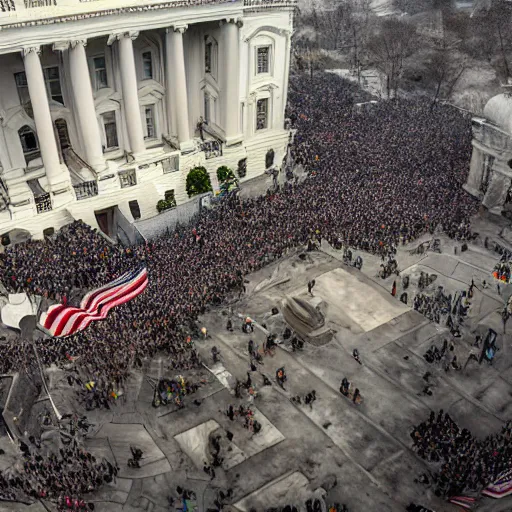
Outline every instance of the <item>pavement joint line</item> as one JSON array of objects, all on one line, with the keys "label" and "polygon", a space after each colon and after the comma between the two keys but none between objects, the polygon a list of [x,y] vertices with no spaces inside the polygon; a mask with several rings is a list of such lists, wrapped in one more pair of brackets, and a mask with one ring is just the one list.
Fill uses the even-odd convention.
[{"label": "pavement joint line", "polygon": [[[283,390],[276,388],[280,387],[273,384],[272,387],[275,389],[281,394],[286,397],[288,402],[305,417],[312,424],[334,443],[334,444],[353,465],[357,468],[376,486],[381,489],[385,489],[385,487],[369,472],[360,464],[344,449],[334,442],[325,430],[311,419],[304,411],[293,404]],[[240,355],[239,352],[232,347],[219,335],[214,335],[217,339],[233,353],[236,357],[245,361],[245,358]],[[315,378],[319,380],[332,390],[332,389],[314,374],[312,374]],[[283,353],[290,357],[292,356],[286,351],[282,350]],[[259,369],[257,373],[261,374]]]},{"label": "pavement joint line", "polygon": [[[378,352],[380,350],[386,347],[390,344],[395,342],[403,338],[425,326],[429,324],[430,322],[427,318],[419,324],[411,328],[406,331],[400,333],[398,337],[390,340],[387,343],[372,351],[372,353]],[[429,339],[437,335],[437,334],[430,337]],[[368,331],[366,334],[370,333],[372,331]],[[407,313],[402,314],[408,314]],[[400,317],[395,317],[398,318]]]},{"label": "pavement joint line", "polygon": [[[304,365],[302,363],[299,359],[294,358],[289,352],[285,350],[279,345],[276,347],[287,357],[291,359],[304,370],[311,375],[326,387],[331,390],[338,399],[340,399],[339,392],[315,373]],[[356,414],[390,440],[401,445],[404,449],[410,449],[400,441],[394,437],[385,429],[376,423],[356,408],[351,408]],[[220,339],[221,343],[225,344],[232,352],[236,354],[239,359],[246,360],[238,352],[238,351],[228,345],[224,340],[221,335],[216,335],[217,339]],[[341,399],[339,403],[345,403]],[[418,459],[423,462],[423,459]],[[365,472],[364,468],[362,468]]]},{"label": "pavement joint line", "polygon": [[408,400],[416,406],[418,406],[423,409],[424,408],[431,409],[426,404],[417,398],[416,394],[411,392],[407,387],[400,383],[392,377],[388,375],[384,372],[370,364],[365,361],[363,365],[382,378],[387,381],[399,390],[403,392]]},{"label": "pavement joint line", "polygon": [[372,469],[372,471],[375,471],[375,469],[381,466],[389,463],[400,457],[404,454],[404,451],[405,450],[401,449],[399,450],[388,457],[378,462]]},{"label": "pavement joint line", "polygon": [[[424,467],[428,467],[426,461],[422,459],[408,446],[397,438],[393,437],[387,430],[372,420],[359,410],[356,408],[351,409],[370,425],[377,429],[379,432],[396,444],[400,445],[404,449],[411,453]],[[330,384],[324,381],[312,371],[308,369],[299,361],[297,361],[301,367],[314,376],[327,387],[333,391],[338,396],[338,392]]]},{"label": "pavement joint line", "polygon": [[358,462],[343,448],[336,443],[334,441],[330,436],[327,429],[324,429],[319,425],[306,413],[306,409],[300,408],[295,404],[290,401],[286,391],[282,389],[278,386],[273,386],[277,392],[285,397],[295,409],[299,411],[305,418],[319,430],[323,432],[325,436],[329,438],[333,444],[337,447],[352,464],[357,468],[375,485],[380,489],[384,490],[387,488],[381,484],[379,480],[372,475],[370,471],[367,470]]},{"label": "pavement joint line", "polygon": [[[498,417],[493,411],[489,409],[481,402],[465,392],[455,381],[442,375],[439,375],[439,379],[449,386],[454,388],[461,396],[488,414],[489,414],[497,419],[501,422],[505,421]],[[417,354],[404,345],[404,349],[416,357],[420,357]]]}]

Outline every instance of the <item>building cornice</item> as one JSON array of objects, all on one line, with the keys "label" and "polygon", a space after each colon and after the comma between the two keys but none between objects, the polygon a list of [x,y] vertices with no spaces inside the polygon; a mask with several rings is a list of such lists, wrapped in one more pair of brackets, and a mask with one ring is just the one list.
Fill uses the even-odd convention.
[{"label": "building cornice", "polygon": [[[237,0],[175,0],[167,2],[150,4],[139,6],[130,6],[92,11],[81,13],[52,16],[38,20],[30,19],[22,21],[2,24],[0,23],[0,30],[13,29],[34,26],[48,25],[108,16],[162,10],[210,5],[218,5],[234,3]],[[288,7],[297,8],[297,0],[244,0],[243,5],[243,9],[256,10]]]}]

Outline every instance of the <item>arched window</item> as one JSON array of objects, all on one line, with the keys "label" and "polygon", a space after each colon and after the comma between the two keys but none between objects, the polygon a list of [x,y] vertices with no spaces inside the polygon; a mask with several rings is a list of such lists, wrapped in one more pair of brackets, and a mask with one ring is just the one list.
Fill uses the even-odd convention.
[{"label": "arched window", "polygon": [[28,164],[30,161],[40,157],[40,154],[38,142],[36,134],[33,129],[28,126],[29,125],[25,125],[17,131],[18,132],[22,148],[26,163]]}]

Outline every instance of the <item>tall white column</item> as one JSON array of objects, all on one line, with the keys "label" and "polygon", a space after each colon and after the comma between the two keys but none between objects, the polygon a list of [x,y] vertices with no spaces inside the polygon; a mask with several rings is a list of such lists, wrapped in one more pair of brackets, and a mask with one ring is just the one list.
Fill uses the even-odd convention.
[{"label": "tall white column", "polygon": [[168,134],[171,136],[177,136],[177,120],[174,89],[174,83],[175,75],[173,67],[173,42],[169,32],[174,30],[171,28],[167,28],[166,31],[165,45],[166,53],[165,71],[166,85],[166,102],[167,108]]},{"label": "tall white column", "polygon": [[80,131],[83,139],[86,161],[96,170],[103,170],[106,166],[102,150],[102,144],[99,127],[97,119],[85,48],[86,44],[86,40],[76,40],[71,42],[71,48],[69,51],[69,62],[71,82]]},{"label": "tall white column", "polygon": [[285,62],[284,77],[283,88],[284,90],[282,98],[282,117],[279,121],[280,125],[280,128],[284,128],[284,123],[287,100],[289,81],[290,58],[291,52],[291,32],[287,30],[286,35],[286,42],[285,49],[286,53],[285,58]]},{"label": "tall white column", "polygon": [[239,95],[239,62],[240,58],[239,51],[239,27],[242,22],[235,19],[228,19],[222,22],[223,28],[223,43],[224,49],[223,53],[225,62],[225,73],[223,93],[224,127],[227,145],[239,142],[241,140],[239,115],[239,106],[240,102]]},{"label": "tall white column", "polygon": [[[183,34],[187,28],[186,24],[181,26],[175,26],[167,29],[167,34],[168,44],[165,46],[170,49],[167,65],[172,71],[171,79],[171,83],[167,85],[168,89],[168,93],[173,95],[171,102],[175,108],[176,114],[176,126],[180,149],[185,151],[193,149],[193,144],[191,140],[188,107],[188,100],[185,65],[183,41]],[[169,85],[171,90],[169,92]]]},{"label": "tall white column", "polygon": [[120,70],[122,90],[129,142],[132,153],[136,155],[145,151],[144,136],[141,113],[138,97],[138,89],[135,62],[133,50],[133,40],[138,36],[138,32],[126,32],[117,36],[119,47]]},{"label": "tall white column", "polygon": [[39,56],[40,54],[40,47],[31,47],[23,49],[24,68],[26,75],[28,87],[42,160],[44,165],[50,191],[54,191],[58,185],[70,180],[69,173],[61,166],[54,131],[48,100],[43,72]]}]

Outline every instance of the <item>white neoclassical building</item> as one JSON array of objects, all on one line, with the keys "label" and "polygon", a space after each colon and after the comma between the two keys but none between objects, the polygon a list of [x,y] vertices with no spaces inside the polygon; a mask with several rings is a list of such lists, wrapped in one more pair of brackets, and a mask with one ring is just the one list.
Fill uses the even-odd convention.
[{"label": "white neoclassical building", "polygon": [[285,154],[289,136],[284,115],[287,95],[291,38],[295,0],[0,0],[0,235],[20,228],[39,238],[47,228],[57,229],[72,219],[79,218],[108,232],[110,211],[115,207],[131,222],[157,215],[156,202],[173,193],[179,205],[189,199],[184,188],[189,169],[199,165],[207,167],[214,189],[218,187],[215,170],[225,164],[244,180],[262,174],[268,165],[267,153],[273,153],[277,165]]},{"label": "white neoclassical building", "polygon": [[482,205],[490,212],[495,214],[512,213],[512,95],[508,92],[495,96],[488,101],[483,112],[483,117],[477,117],[472,119],[473,138],[472,143],[473,148],[469,174],[464,187],[468,192],[482,201]]}]

